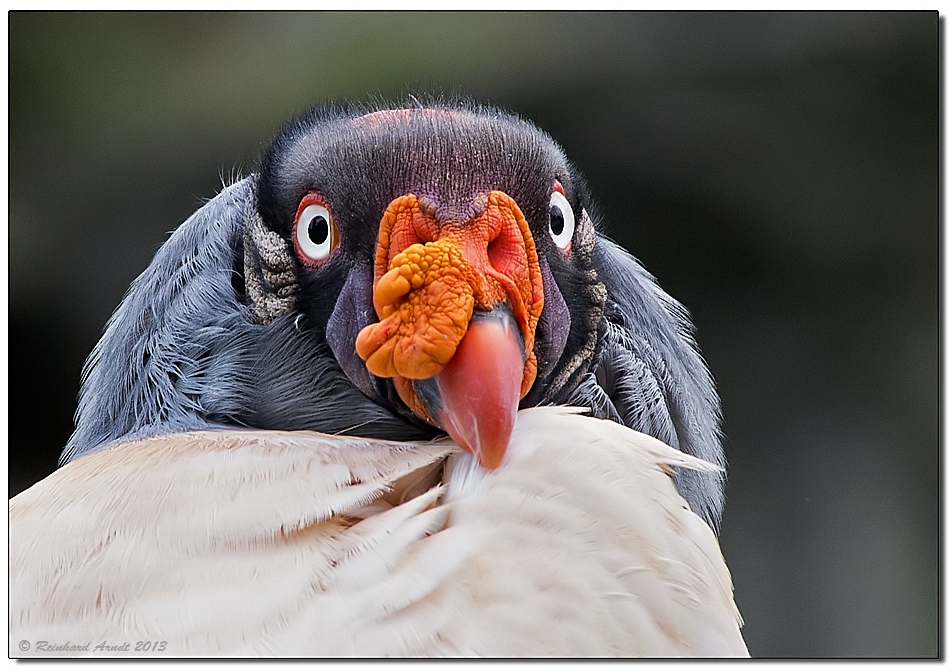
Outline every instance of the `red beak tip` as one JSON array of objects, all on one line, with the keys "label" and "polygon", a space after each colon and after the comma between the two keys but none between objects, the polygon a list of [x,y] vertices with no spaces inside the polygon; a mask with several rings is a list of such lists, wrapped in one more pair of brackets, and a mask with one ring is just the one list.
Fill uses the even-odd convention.
[{"label": "red beak tip", "polygon": [[478,460],[480,465],[487,470],[496,470],[501,464],[503,460],[504,451],[497,453],[498,454],[493,453],[489,455],[482,452],[479,453]]},{"label": "red beak tip", "polygon": [[475,456],[480,466],[488,470],[495,470],[502,464],[510,441],[511,425],[495,425],[492,431],[483,430],[479,433],[478,429],[471,426],[469,431],[461,431],[448,415],[442,413],[440,417],[447,431],[452,439],[467,452]]},{"label": "red beak tip", "polygon": [[444,404],[439,413],[442,425],[459,445],[476,456],[481,466],[494,471],[502,462],[508,447],[518,407],[524,362],[516,328],[510,320],[491,318],[481,318],[472,321],[456,353],[437,378],[442,400]]}]

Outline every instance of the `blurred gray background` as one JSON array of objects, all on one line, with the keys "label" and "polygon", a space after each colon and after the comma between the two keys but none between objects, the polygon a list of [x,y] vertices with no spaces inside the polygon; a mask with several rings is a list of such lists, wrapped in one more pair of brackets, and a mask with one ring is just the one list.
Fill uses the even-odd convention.
[{"label": "blurred gray background", "polygon": [[232,175],[252,171],[256,154],[285,119],[310,104],[341,98],[397,97],[408,91],[461,92],[527,116],[552,134],[585,173],[609,223],[608,234],[632,251],[694,315],[700,344],[721,392],[730,478],[721,542],[734,579],[750,652],[759,656],[932,656],[937,654],[938,394],[938,17],[936,13],[587,13],[40,14],[13,12],[9,15],[10,495],[50,473],[71,430],[81,366],[122,294],[169,233]]}]

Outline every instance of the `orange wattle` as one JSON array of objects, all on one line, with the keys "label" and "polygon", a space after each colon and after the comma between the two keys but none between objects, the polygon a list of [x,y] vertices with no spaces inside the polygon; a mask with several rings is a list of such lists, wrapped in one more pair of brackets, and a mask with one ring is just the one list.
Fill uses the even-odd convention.
[{"label": "orange wattle", "polygon": [[[514,200],[499,190],[479,196],[467,211],[474,212],[465,219],[443,215],[431,201],[411,194],[392,200],[381,220],[375,261],[374,308],[380,321],[364,328],[357,337],[356,350],[374,376],[392,378],[399,397],[421,418],[444,428],[459,441],[507,443],[519,399],[528,392],[536,376],[537,362],[533,350],[536,326],[543,306],[543,286],[537,253],[528,224]],[[490,312],[499,307],[513,316],[516,329],[504,337],[493,335],[487,338],[488,326],[472,329],[473,314]],[[441,389],[443,379],[454,379],[442,392],[441,407],[429,407],[419,395],[412,381],[437,377]],[[474,405],[465,384],[484,389],[496,408],[480,419],[458,403]],[[494,447],[485,465],[492,468],[499,463],[504,451]],[[463,438],[459,422],[483,427]],[[491,359],[494,343],[498,346],[497,361]],[[507,428],[494,426],[497,421],[507,422]],[[512,368],[502,375],[498,366]]]}]

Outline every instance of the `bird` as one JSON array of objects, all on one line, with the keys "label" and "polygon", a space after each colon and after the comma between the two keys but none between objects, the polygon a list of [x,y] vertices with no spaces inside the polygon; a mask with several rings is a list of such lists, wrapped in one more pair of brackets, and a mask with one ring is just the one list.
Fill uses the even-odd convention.
[{"label": "bird", "polygon": [[355,656],[748,656],[730,576],[717,542],[725,479],[718,395],[697,346],[688,313],[633,256],[608,239],[586,180],[551,136],[517,115],[468,100],[412,97],[392,105],[329,104],[308,109],[287,122],[263,151],[253,173],[225,187],[176,229],[127,292],[85,364],[74,432],[65,446],[58,471],[10,500],[10,655]]}]

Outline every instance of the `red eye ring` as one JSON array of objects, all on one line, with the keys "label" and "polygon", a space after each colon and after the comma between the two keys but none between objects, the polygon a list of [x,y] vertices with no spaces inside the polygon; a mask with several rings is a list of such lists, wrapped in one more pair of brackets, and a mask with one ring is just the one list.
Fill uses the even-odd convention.
[{"label": "red eye ring", "polygon": [[334,218],[325,199],[317,192],[310,192],[302,198],[295,216],[293,232],[294,246],[299,259],[306,267],[317,268],[326,263],[339,245],[340,237]]}]

